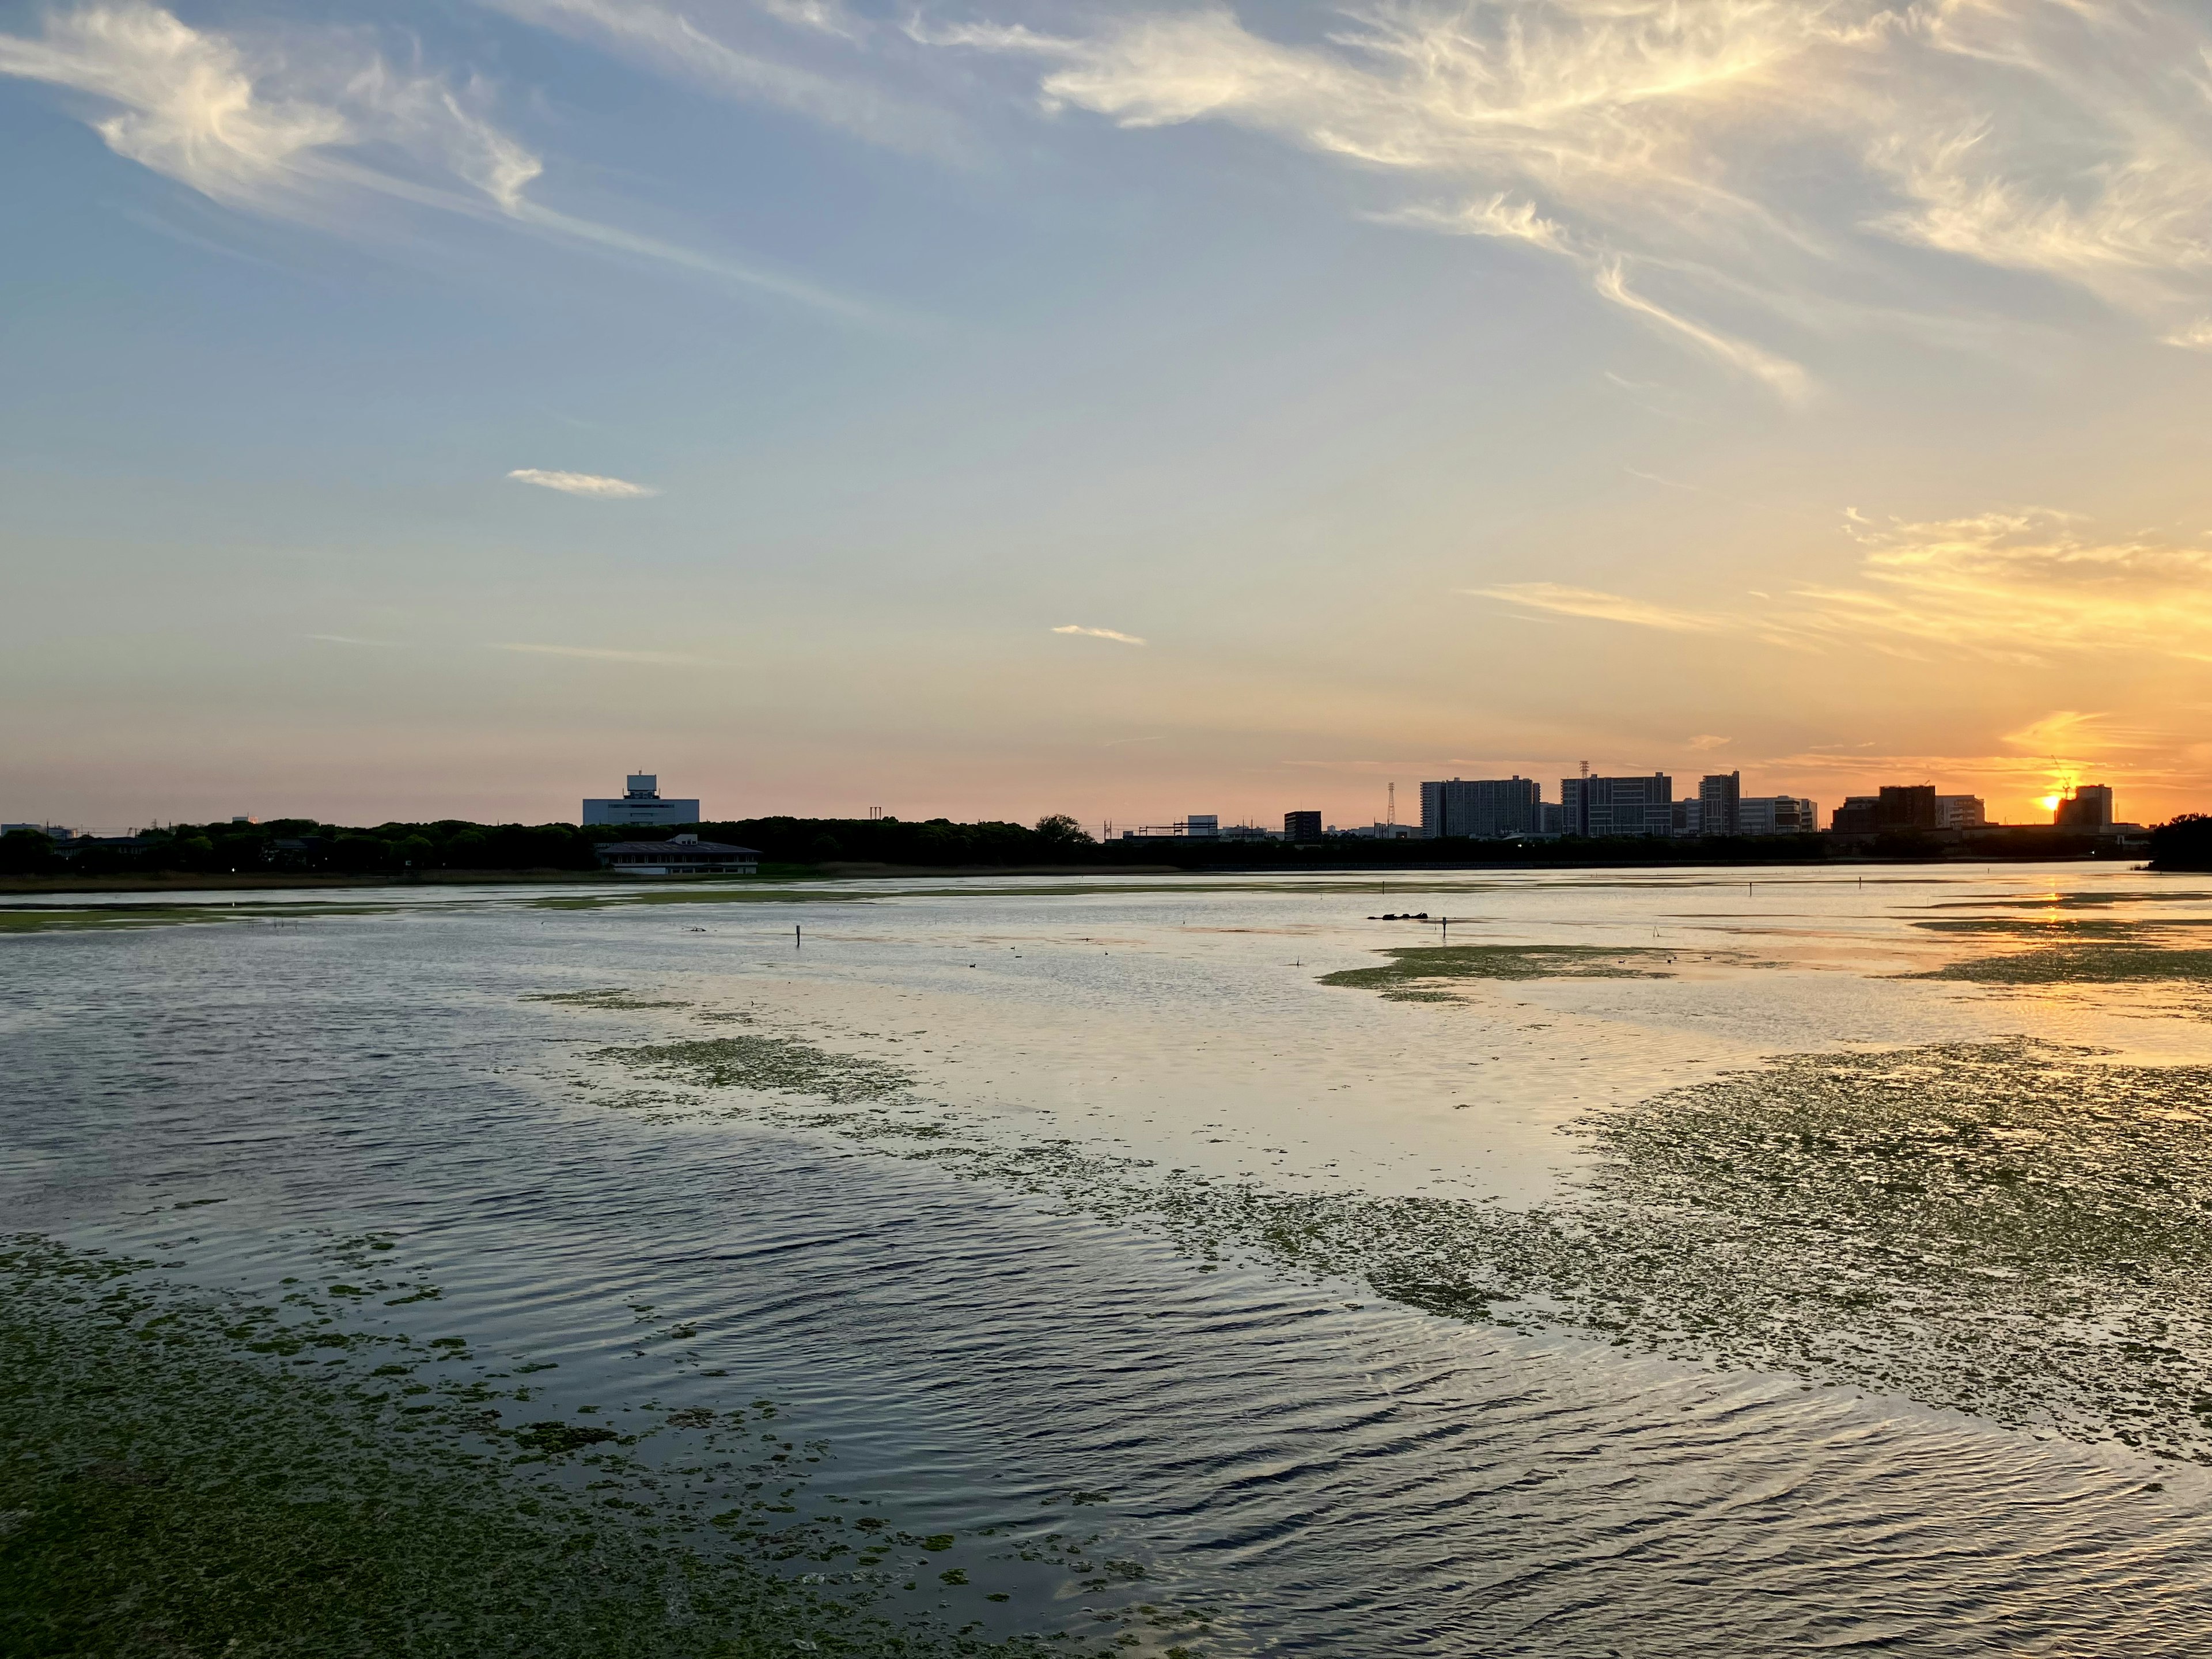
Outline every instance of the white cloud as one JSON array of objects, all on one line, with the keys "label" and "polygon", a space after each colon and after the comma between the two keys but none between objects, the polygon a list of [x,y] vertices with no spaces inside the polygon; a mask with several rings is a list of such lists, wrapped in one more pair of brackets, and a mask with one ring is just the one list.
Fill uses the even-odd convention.
[{"label": "white cloud", "polygon": [[1495,599],[1537,611],[1674,632],[1698,633],[1725,631],[1734,626],[1730,618],[1651,604],[1600,591],[1542,582],[1498,585],[1464,590],[1469,596]]},{"label": "white cloud", "polygon": [[389,648],[396,645],[396,641],[362,638],[328,633],[313,633],[304,636],[312,641],[346,646]]},{"label": "white cloud", "polygon": [[1903,204],[1875,223],[1885,233],[1987,263],[2067,279],[2120,305],[2154,313],[2201,288],[2212,260],[2212,44],[2202,9],[2130,3],[2082,5],[2059,0],[1956,0],[1914,11],[1908,38],[1924,48],[1930,83],[1894,136],[1869,142],[1869,162],[1895,185]]},{"label": "white cloud", "polygon": [[1728,744],[1733,740],[1729,737],[1713,734],[1699,734],[1686,739],[1686,746],[1693,751],[1703,752],[1709,751]]},{"label": "white cloud", "polygon": [[232,208],[312,225],[330,233],[367,238],[383,228],[368,209],[378,201],[497,222],[550,239],[692,270],[860,320],[880,320],[873,308],[799,279],[564,213],[532,200],[527,190],[544,173],[541,159],[487,114],[491,94],[482,82],[394,67],[358,30],[301,26],[262,40],[195,28],[148,0],[109,0],[48,13],[40,38],[0,34],[0,75],[40,82],[83,96],[97,106],[86,118],[112,150]]},{"label": "white cloud", "polygon": [[[90,122],[113,151],[228,204],[289,216],[329,219],[331,199],[349,191],[368,190],[459,210],[514,211],[540,162],[470,105],[478,95],[426,75],[399,73],[353,35],[332,31],[282,51],[272,45],[253,52],[234,38],[193,28],[146,0],[116,0],[48,14],[40,39],[0,35],[0,73],[67,88],[107,107]],[[392,165],[372,165],[350,154],[372,146]]]},{"label": "white cloud", "polygon": [[646,498],[658,494],[657,489],[619,478],[568,471],[536,469],[516,469],[506,475],[511,479],[568,494],[605,499]]},{"label": "white cloud", "polygon": [[1787,402],[1801,402],[1809,394],[1810,382],[1802,366],[1765,351],[1747,341],[1735,338],[1671,312],[1628,289],[1620,262],[1613,261],[1600,268],[1594,283],[1598,292],[1608,300],[1678,333],[1737,370],[1765,382]]},{"label": "white cloud", "polygon": [[1571,261],[1602,296],[1793,400],[1809,388],[1805,371],[1762,335],[1780,322],[1796,330],[1893,329],[1972,347],[1978,322],[1920,313],[1885,296],[1927,276],[1893,252],[1903,242],[2070,283],[2149,320],[2159,335],[2192,346],[2212,284],[2212,24],[2202,8],[2057,0],[1374,0],[1313,31],[1302,8],[1097,10],[1051,31],[1013,22],[915,23],[910,33],[933,46],[1038,64],[1034,84],[1044,111],[1088,111],[1127,128],[1157,129],[1202,121],[1233,124],[1357,171],[1370,197],[1369,216],[1437,231],[1506,240]]},{"label": "white cloud", "polygon": [[1049,631],[1060,635],[1089,636],[1140,647],[1146,644],[1146,640],[1116,630],[1073,624],[1055,626]]},{"label": "white cloud", "polygon": [[520,642],[501,642],[491,644],[489,648],[512,653],[538,654],[598,661],[659,665],[690,665],[698,664],[701,659],[679,653],[599,647]]}]

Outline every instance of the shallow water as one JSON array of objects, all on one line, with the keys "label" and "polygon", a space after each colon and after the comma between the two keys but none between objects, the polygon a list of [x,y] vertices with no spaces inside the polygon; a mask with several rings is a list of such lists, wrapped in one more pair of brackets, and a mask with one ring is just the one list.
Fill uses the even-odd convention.
[{"label": "shallow water", "polygon": [[[526,1375],[548,1416],[596,1406],[610,1423],[774,1400],[799,1527],[854,1503],[953,1546],[884,1565],[891,1601],[993,1630],[1126,1627],[1141,1650],[1194,1641],[1133,1609],[1208,1610],[1201,1651],[1705,1656],[1872,1647],[1923,1653],[2196,1653],[2212,1650],[2212,1474],[2124,1443],[2136,1396],[2091,1367],[2049,1422],[1944,1381],[2041,1342],[2045,1304],[2006,1299],[2025,1267],[1966,1261],[1994,1301],[1918,1265],[1887,1283],[1891,1322],[1818,1311],[1814,1341],[1781,1341],[1775,1301],[1657,1322],[1671,1274],[1611,1327],[1534,1270],[1470,1300],[1467,1274],[1504,1270],[1476,1246],[1572,1218],[1578,1272],[1617,1300],[1586,1206],[1727,1213],[1732,1242],[1804,1268],[1809,1211],[1698,1184],[1697,1146],[1656,1186],[1626,1125],[1703,1124],[1813,1054],[1862,1054],[1890,1113],[1916,1054],[1957,1053],[1983,1094],[2089,1066],[2157,1103],[2170,1154],[2212,1054],[2190,945],[2212,892],[2123,870],[2072,866],[1988,872],[1624,872],[1234,880],[1221,878],[842,884],[775,890],[404,890],[331,915],[330,895],[161,896],[146,926],[102,919],[0,937],[10,1104],[0,1128],[0,1204],[11,1228],[158,1257],[168,1278],[272,1297],[283,1279],[356,1284],[363,1327],[466,1339],[477,1368]],[[2067,1264],[2069,1319],[2200,1380],[2205,1294],[2182,1234],[2165,1255]],[[1927,1256],[1894,1206],[1823,1232],[1821,1248]],[[2011,952],[2079,949],[2085,917],[2122,928],[2087,969],[1972,969]],[[1460,951],[1428,979],[1327,984],[1446,941]],[[1907,1364],[1904,1301],[1940,1349],[1974,1330],[1953,1371]],[[2068,1156],[2122,1165],[2141,1140],[2094,1127]],[[1321,1223],[1291,1242],[1249,1218],[1294,1200]],[[1826,1111],[1850,1116],[1859,1073],[1838,1060]],[[1546,970],[1615,952],[1639,977]],[[2070,1176],[2001,1167],[2002,1191]]]}]

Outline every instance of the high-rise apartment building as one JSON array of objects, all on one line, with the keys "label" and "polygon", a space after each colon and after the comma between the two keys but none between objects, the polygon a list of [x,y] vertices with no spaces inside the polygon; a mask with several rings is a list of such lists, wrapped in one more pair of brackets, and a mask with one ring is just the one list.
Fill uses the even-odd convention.
[{"label": "high-rise apartment building", "polygon": [[1322,813],[1318,811],[1293,811],[1285,813],[1284,820],[1284,836],[1286,840],[1295,842],[1318,842],[1322,836]]},{"label": "high-rise apartment building", "polygon": [[1877,832],[1908,832],[1934,830],[1936,826],[1936,792],[1933,784],[1913,786],[1881,786],[1878,791],[1875,816]]},{"label": "high-rise apartment building", "polygon": [[1707,836],[1740,834],[1741,773],[1733,772],[1724,775],[1706,775],[1699,780],[1698,833]]},{"label": "high-rise apartment building", "polygon": [[1543,812],[1540,785],[1534,780],[1516,776],[1504,780],[1452,780],[1423,782],[1421,832],[1425,838],[1458,837],[1488,839],[1542,833]]},{"label": "high-rise apartment building", "polygon": [[1563,826],[1566,834],[1583,836],[1668,836],[1673,832],[1672,779],[1663,772],[1644,776],[1613,777],[1588,776],[1561,780]]},{"label": "high-rise apartment building", "polygon": [[2114,799],[2112,787],[2105,785],[2077,785],[2057,802],[2053,820],[2058,827],[2092,831],[2109,830],[2115,823]]},{"label": "high-rise apartment building", "polygon": [[1987,823],[1985,803],[1979,796],[1962,795],[1939,795],[1936,797],[1936,828],[1945,830],[1960,830],[1984,827]]}]

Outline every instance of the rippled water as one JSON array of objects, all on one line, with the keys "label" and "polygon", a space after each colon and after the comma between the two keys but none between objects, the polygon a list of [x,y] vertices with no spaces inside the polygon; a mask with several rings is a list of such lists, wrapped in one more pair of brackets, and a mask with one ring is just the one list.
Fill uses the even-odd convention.
[{"label": "rippled water", "polygon": [[[1463,1203],[1515,1214],[1572,1199],[1596,1157],[1578,1121],[1794,1054],[2043,1039],[2190,1079],[2212,1050],[2191,978],[2061,976],[2000,984],[1911,976],[2081,937],[2085,917],[2175,949],[2212,918],[2212,893],[2127,872],[2071,867],[1987,872],[1596,874],[1236,883],[1215,878],[838,884],[726,895],[454,890],[361,897],[362,915],[168,896],[218,925],[51,929],[0,939],[9,1104],[0,1127],[0,1200],[11,1228],[159,1256],[171,1279],[252,1292],[359,1274],[363,1235],[389,1236],[362,1323],[467,1340],[492,1364],[537,1364],[547,1410],[640,1419],[679,1407],[775,1401],[797,1522],[844,1498],[955,1540],[910,1601],[994,1630],[1067,1628],[1155,1605],[1212,1612],[1204,1651],[1684,1656],[1871,1649],[1927,1654],[2197,1654],[2212,1650],[2212,1480],[2203,1468],[1942,1410],[1838,1373],[1744,1370],[1680,1347],[1649,1354],[1520,1307],[1508,1325],[1434,1316],[1379,1295],[1356,1266],[1208,1246],[1102,1208],[1065,1183],[1006,1176],[1037,1146],[1241,1191]],[[605,1052],[737,1034],[897,1068],[898,1113],[999,1158],[952,1161],[823,1113],[719,1109],[749,1093],[641,1074]],[[1448,914],[1454,944],[1600,947],[1644,976],[1440,979],[1416,1002],[1321,980],[1439,939]],[[1182,1642],[1134,1620],[1139,1647]]]}]

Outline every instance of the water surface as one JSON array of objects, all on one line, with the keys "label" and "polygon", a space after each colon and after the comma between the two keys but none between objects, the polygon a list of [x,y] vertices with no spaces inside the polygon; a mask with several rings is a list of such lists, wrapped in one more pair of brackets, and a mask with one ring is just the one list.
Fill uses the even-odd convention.
[{"label": "water surface", "polygon": [[335,908],[328,893],[19,905],[0,953],[12,1102],[0,1130],[0,1201],[15,1228],[159,1260],[167,1279],[260,1296],[330,1285],[362,1328],[463,1339],[472,1372],[526,1380],[546,1413],[633,1424],[773,1402],[790,1528],[824,1528],[861,1506],[947,1548],[788,1565],[985,1631],[1110,1630],[1146,1651],[1708,1655],[1872,1648],[1929,1653],[2205,1652],[2212,1503],[2195,1401],[2206,1388],[2202,1165],[2205,892],[2184,880],[2070,865],[1993,871],[1578,872],[1288,878],[1115,878],[663,889],[393,890]]}]

